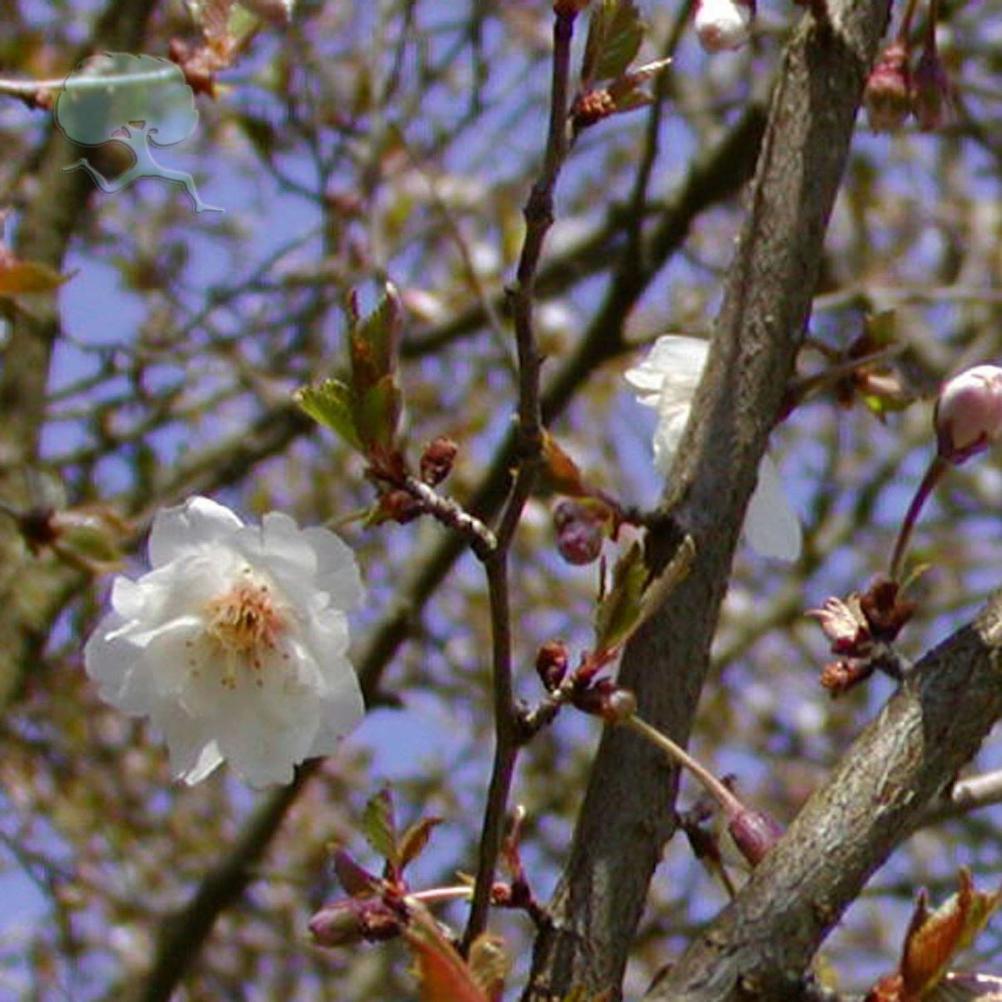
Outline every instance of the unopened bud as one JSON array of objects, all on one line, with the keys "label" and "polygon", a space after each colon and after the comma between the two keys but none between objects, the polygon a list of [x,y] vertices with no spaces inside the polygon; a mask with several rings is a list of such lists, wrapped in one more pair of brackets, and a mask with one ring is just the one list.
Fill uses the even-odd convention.
[{"label": "unopened bud", "polygon": [[492,885],[491,892],[491,903],[498,907],[511,907],[513,900],[513,895],[511,886],[503,882],[497,881]]},{"label": "unopened bud", "polygon": [[551,692],[557,689],[565,676],[568,667],[569,657],[566,645],[559,641],[549,641],[540,647],[536,660],[536,670],[544,687]]},{"label": "unopened bud", "polygon": [[992,365],[979,365],[957,375],[943,386],[936,404],[934,419],[939,455],[950,463],[958,464],[988,448],[989,444],[1002,433],[1002,368]]},{"label": "unopened bud", "polygon": [[572,500],[563,500],[554,508],[553,515],[554,524],[557,532],[557,548],[562,557],[569,563],[577,565],[588,564],[597,559],[601,552],[605,536],[601,519],[587,506]]},{"label": "unopened bud", "polygon": [[576,99],[571,110],[571,119],[575,129],[580,130],[614,114],[616,110],[616,102],[608,90],[601,88],[587,91]]},{"label": "unopened bud", "polygon": [[896,581],[881,577],[876,579],[859,598],[859,606],[870,633],[875,640],[885,643],[892,643],[914,613],[916,608],[916,602],[901,598],[901,585]]},{"label": "unopened bud", "polygon": [[427,445],[420,459],[420,477],[422,481],[430,486],[435,486],[445,480],[451,472],[458,450],[458,445],[452,440],[441,435]]},{"label": "unopened bud", "polygon": [[867,679],[874,673],[875,668],[871,660],[841,659],[824,665],[820,678],[820,683],[833,699],[839,697]]},{"label": "unopened bud", "polygon": [[714,52],[739,49],[748,41],[754,13],[754,0],[699,0],[694,22],[697,35],[702,46],[707,52]]},{"label": "unopened bud", "polygon": [[381,900],[376,898],[365,899],[351,898],[335,902],[323,908],[312,917],[308,925],[311,935],[319,945],[330,947],[350,945],[363,940],[374,942],[387,940],[398,936],[403,928],[401,918]]},{"label": "unopened bud", "polygon": [[747,808],[737,812],[728,822],[728,831],[741,854],[752,867],[756,866],[783,835],[783,829],[772,817],[764,812]]},{"label": "unopened bud", "polygon": [[872,70],[866,84],[864,95],[864,101],[870,126],[873,131],[896,131],[902,126],[911,110],[911,83],[909,65],[909,52],[905,43],[895,42],[884,49]]},{"label": "unopened bud", "polygon": [[372,892],[379,884],[378,879],[358,863],[354,859],[348,852],[342,849],[337,849],[333,855],[333,868],[341,885],[347,893],[354,896]]}]

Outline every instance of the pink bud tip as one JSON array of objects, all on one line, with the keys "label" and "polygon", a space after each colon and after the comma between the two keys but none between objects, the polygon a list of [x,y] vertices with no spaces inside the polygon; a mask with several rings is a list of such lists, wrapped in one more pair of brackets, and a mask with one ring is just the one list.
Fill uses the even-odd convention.
[{"label": "pink bud tip", "polygon": [[906,46],[897,42],[888,46],[880,55],[869,76],[864,93],[864,101],[870,126],[875,131],[895,131],[903,125],[911,110],[911,77],[909,63],[910,54]]},{"label": "pink bud tip", "polygon": [[1002,433],[1002,368],[992,365],[979,365],[963,372],[949,380],[942,388],[936,406],[934,417],[939,453],[947,461],[958,464],[987,448],[990,443]]}]

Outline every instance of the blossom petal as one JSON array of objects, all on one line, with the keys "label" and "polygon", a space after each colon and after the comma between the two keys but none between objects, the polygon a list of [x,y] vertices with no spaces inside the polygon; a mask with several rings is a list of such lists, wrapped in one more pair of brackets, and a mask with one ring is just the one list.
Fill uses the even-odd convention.
[{"label": "blossom petal", "polygon": [[162,704],[160,710],[151,717],[153,725],[163,732],[168,744],[172,775],[191,786],[203,780],[225,761],[217,743],[213,738],[207,736],[204,722],[195,720],[175,705]]},{"label": "blossom petal", "polygon": [[667,393],[681,403],[689,404],[702,373],[708,353],[708,341],[680,335],[663,335],[656,340],[647,355],[639,365],[626,371],[624,377],[633,387],[646,393],[656,393],[660,399]]},{"label": "blossom petal", "polygon": [[356,681],[343,674],[343,683],[331,691],[329,698],[325,699],[321,706],[319,727],[307,757],[315,757],[334,753],[343,737],[354,729],[363,718],[365,710],[361,691]]},{"label": "blossom petal", "polygon": [[302,534],[314,548],[317,558],[317,586],[328,594],[333,606],[346,611],[359,607],[364,597],[365,591],[357,563],[350,547],[336,534],[322,527],[310,527],[302,530]]},{"label": "blossom petal", "polygon": [[320,702],[315,691],[305,686],[287,686],[277,693],[272,689],[265,698],[251,685],[239,685],[224,696],[226,711],[213,720],[213,730],[221,752],[235,771],[254,787],[288,783],[293,779],[293,766],[303,761],[309,754],[319,727],[320,717]]},{"label": "blossom petal", "polygon": [[84,662],[87,673],[97,684],[102,698],[115,705],[124,712],[134,715],[142,715],[147,713],[156,700],[151,678],[145,672],[137,671],[137,652],[135,646],[121,636],[123,621],[117,613],[113,612],[104,617],[89,638],[84,647]]},{"label": "blossom petal", "polygon": [[226,538],[244,525],[239,517],[229,509],[206,497],[196,496],[187,500],[184,504],[159,511],[154,519],[149,540],[149,556],[151,565],[155,568],[163,565],[180,556],[204,545]]},{"label": "blossom petal", "polygon": [[765,455],[760,463],[758,482],[747,508],[743,532],[747,541],[760,555],[786,561],[795,561],[801,552],[802,532],[799,520],[786,498],[779,472],[770,458]]},{"label": "blossom petal", "polygon": [[655,430],[653,441],[654,461],[657,469],[663,476],[668,474],[676,453],[689,417],[690,407],[672,408],[667,412],[661,414]]}]

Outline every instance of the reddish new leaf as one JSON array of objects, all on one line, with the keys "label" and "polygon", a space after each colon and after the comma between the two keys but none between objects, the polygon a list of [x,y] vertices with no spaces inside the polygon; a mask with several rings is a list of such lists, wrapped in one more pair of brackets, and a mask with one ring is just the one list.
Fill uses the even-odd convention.
[{"label": "reddish new leaf", "polygon": [[399,843],[399,864],[401,871],[421,854],[427,846],[432,830],[444,820],[436,815],[421,819],[408,827],[400,838]]},{"label": "reddish new leaf", "polygon": [[975,891],[969,870],[963,869],[959,873],[960,890],[934,912],[928,914],[923,897],[919,902],[905,942],[900,970],[906,992],[919,999],[941,981],[955,955],[968,947],[1002,901],[1002,890],[991,895]]},{"label": "reddish new leaf", "polygon": [[470,969],[454,947],[448,941],[429,912],[423,907],[409,903],[411,910],[411,919],[404,934],[414,954],[421,991],[420,1002],[493,1002],[478,985]]}]

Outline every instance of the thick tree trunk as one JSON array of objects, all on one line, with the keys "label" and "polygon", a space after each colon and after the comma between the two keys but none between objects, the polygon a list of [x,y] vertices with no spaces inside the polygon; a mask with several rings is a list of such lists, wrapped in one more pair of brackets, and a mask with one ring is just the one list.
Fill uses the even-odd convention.
[{"label": "thick tree trunk", "polygon": [[[708,664],[708,657],[743,515],[809,316],[827,222],[842,177],[864,82],[887,22],[890,0],[828,0],[825,23],[807,14],[788,45],[771,104],[770,117],[707,368],[694,405],[694,414],[671,476],[667,502],[677,523],[694,536],[698,550],[695,570],[625,651],[620,678],[637,693],[641,715],[682,744],[687,740]],[[566,868],[551,905],[554,926],[538,938],[526,1001],[560,998],[575,985],[618,998],[628,951],[642,911],[652,873],[673,830],[675,781],[660,756],[631,733],[610,730],[603,738],[589,783]]]}]

